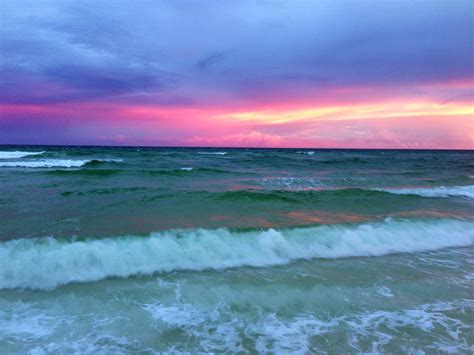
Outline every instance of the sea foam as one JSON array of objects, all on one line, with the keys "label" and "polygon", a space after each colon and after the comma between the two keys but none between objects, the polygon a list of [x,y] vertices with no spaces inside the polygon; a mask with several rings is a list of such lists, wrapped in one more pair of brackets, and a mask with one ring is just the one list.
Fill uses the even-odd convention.
[{"label": "sea foam", "polygon": [[229,153],[225,152],[199,152],[196,154],[205,155],[226,155]]},{"label": "sea foam", "polygon": [[44,159],[42,160],[34,160],[16,161],[0,162],[0,167],[13,167],[36,168],[65,168],[80,167],[90,163],[97,162],[120,162],[123,160],[117,159],[96,159],[82,160],[60,159]]},{"label": "sea foam", "polygon": [[424,197],[444,197],[459,196],[471,198],[474,198],[474,185],[469,185],[465,186],[453,186],[449,187],[441,186],[437,187],[421,188],[411,188],[389,189],[375,189],[379,191],[383,191],[395,194],[408,195],[416,195]]},{"label": "sea foam", "polygon": [[329,259],[350,257],[377,256],[393,253],[428,251],[442,248],[474,245],[474,222],[449,219],[417,220],[397,220],[387,219],[381,222],[321,226],[278,230],[273,229],[238,232],[226,229],[208,230],[204,229],[188,230],[176,230],[154,233],[147,237],[129,236],[101,239],[65,240],[50,238],[18,239],[0,243],[0,289],[20,288],[47,289],[74,282],[91,282],[110,277],[125,277],[181,270],[221,269],[245,266],[259,267],[285,264],[300,259],[324,258]]},{"label": "sea foam", "polygon": [[35,155],[40,155],[44,153],[45,153],[45,151],[35,152],[15,151],[0,151],[0,159],[16,159],[28,156]]}]

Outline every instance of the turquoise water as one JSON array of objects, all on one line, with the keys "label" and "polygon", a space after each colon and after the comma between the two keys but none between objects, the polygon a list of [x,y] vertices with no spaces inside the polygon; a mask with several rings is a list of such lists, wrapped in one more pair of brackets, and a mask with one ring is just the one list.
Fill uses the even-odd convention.
[{"label": "turquoise water", "polygon": [[309,150],[281,149],[136,148],[3,146],[0,150],[0,353],[18,352],[45,353],[209,352],[328,353],[472,353],[474,349],[474,151]]}]

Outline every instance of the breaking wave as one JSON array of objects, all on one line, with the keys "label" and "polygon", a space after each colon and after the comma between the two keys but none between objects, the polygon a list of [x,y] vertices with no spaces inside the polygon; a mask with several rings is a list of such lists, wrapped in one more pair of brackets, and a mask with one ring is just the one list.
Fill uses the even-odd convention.
[{"label": "breaking wave", "polygon": [[16,161],[0,162],[0,167],[12,167],[35,168],[66,168],[81,167],[87,165],[93,165],[102,163],[107,162],[121,162],[121,159],[100,159],[82,160],[60,159],[44,159],[42,160]]},{"label": "breaking wave", "polygon": [[381,222],[357,224],[326,225],[307,228],[254,230],[250,231],[235,231],[227,229],[208,230],[204,229],[186,230],[175,230],[153,233],[147,237],[129,236],[102,239],[68,240],[50,238],[18,239],[0,243],[0,289],[20,288],[47,289],[74,282],[91,282],[110,277],[125,277],[181,270],[221,269],[245,266],[259,267],[286,264],[299,259],[324,258],[328,259],[349,257],[378,256],[395,253],[428,251],[442,248],[474,245],[474,222],[449,219],[387,219]]},{"label": "breaking wave", "polygon": [[28,156],[35,155],[40,155],[45,153],[45,151],[35,152],[15,151],[0,151],[0,159],[16,159]]},{"label": "breaking wave", "polygon": [[205,155],[226,155],[229,153],[225,152],[199,152],[196,154]]},{"label": "breaking wave", "polygon": [[398,196],[401,198],[418,198],[422,197],[426,198],[435,197],[441,198],[452,197],[466,197],[472,199],[474,198],[474,186],[463,186],[420,188],[375,188],[371,189],[361,188],[324,188],[324,185],[317,181],[298,179],[265,179],[257,182],[269,189],[263,190],[240,190],[223,192],[219,194],[218,198],[228,200],[283,201],[292,202],[317,201],[321,202],[325,201],[329,201],[336,198],[344,199],[355,198],[385,198]]},{"label": "breaking wave", "polygon": [[390,189],[376,189],[379,191],[383,191],[388,192],[393,194],[408,195],[416,195],[424,197],[444,197],[459,196],[471,198],[474,198],[474,185],[469,185],[465,186],[455,186],[447,187],[443,186],[426,188],[412,188]]}]

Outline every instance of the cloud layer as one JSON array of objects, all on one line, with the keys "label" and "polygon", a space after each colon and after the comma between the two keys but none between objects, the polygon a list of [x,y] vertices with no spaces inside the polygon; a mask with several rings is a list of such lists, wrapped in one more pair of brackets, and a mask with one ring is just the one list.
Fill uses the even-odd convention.
[{"label": "cloud layer", "polygon": [[[0,143],[109,144],[271,146],[314,146],[474,148],[473,110],[474,88],[474,6],[472,1],[457,0],[452,2],[400,1],[395,2],[361,1],[249,1],[231,2],[209,1],[101,1],[23,1],[3,0],[0,9]],[[436,133],[439,128],[448,132],[445,136]],[[284,115],[293,117],[282,123]]]}]

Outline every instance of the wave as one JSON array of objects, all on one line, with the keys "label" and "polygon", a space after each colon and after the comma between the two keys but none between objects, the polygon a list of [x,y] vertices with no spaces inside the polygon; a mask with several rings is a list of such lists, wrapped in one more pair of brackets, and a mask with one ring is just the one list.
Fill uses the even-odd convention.
[{"label": "wave", "polygon": [[67,196],[65,197],[74,196],[95,195],[99,195],[119,193],[127,193],[143,191],[149,190],[148,188],[144,187],[115,187],[113,188],[99,188],[83,191],[65,191],[60,194],[63,196]]},{"label": "wave", "polygon": [[469,198],[474,199],[474,185],[468,185],[466,186],[455,186],[447,187],[443,186],[426,188],[411,188],[389,189],[376,189],[374,190],[388,192],[393,194],[406,195],[415,195],[425,197],[454,197],[456,196]]},{"label": "wave", "polygon": [[222,174],[231,173],[231,172],[225,170],[210,168],[201,168],[185,167],[181,167],[183,168],[175,169],[150,170],[142,170],[137,172],[150,175],[164,175],[181,176],[185,176],[191,173],[195,174],[196,173]]},{"label": "wave", "polygon": [[235,191],[228,191],[215,194],[215,197],[220,200],[239,201],[239,200],[254,201],[270,201],[268,202],[277,201],[291,203],[298,203],[303,198],[308,197],[315,194],[315,191],[301,192],[282,190],[261,191],[257,190],[237,190]]},{"label": "wave", "polygon": [[355,199],[360,198],[369,199],[373,198],[380,202],[381,198],[421,198],[420,196],[411,195],[403,196],[397,195],[386,191],[374,189],[348,188],[322,189],[315,186],[310,188],[262,190],[241,190],[221,192],[212,195],[219,200],[240,201],[253,201],[260,202],[260,201],[296,203],[304,203],[308,202],[315,203],[332,203],[336,200],[341,199]]},{"label": "wave", "polygon": [[97,165],[104,163],[120,163],[124,161],[121,159],[114,159],[108,158],[106,159],[92,159],[87,161],[84,165],[90,166]]},{"label": "wave", "polygon": [[299,154],[310,155],[314,155],[315,153],[315,151],[298,151],[295,153]]},{"label": "wave", "polygon": [[257,180],[257,184],[262,186],[266,188],[276,189],[293,190],[298,191],[303,190],[307,190],[320,188],[324,186],[321,182],[316,179],[312,178],[283,177],[276,177],[274,178],[264,178]]},{"label": "wave", "polygon": [[106,162],[120,162],[123,160],[117,159],[100,159],[82,160],[60,159],[45,159],[41,160],[20,161],[6,162],[0,162],[0,167],[13,167],[36,168],[64,168],[81,167],[87,165],[95,165]]},{"label": "wave", "polygon": [[223,192],[218,194],[217,198],[225,200],[234,200],[277,201],[299,203],[305,201],[329,201],[333,199],[366,198],[380,198],[397,195],[404,198],[418,198],[422,197],[427,198],[436,197],[440,198],[453,197],[461,197],[474,198],[474,185],[445,187],[407,188],[324,188],[316,182],[306,181],[277,180],[273,182],[264,180],[259,182],[268,187],[276,187],[279,189],[267,190],[240,190]]},{"label": "wave", "polygon": [[370,161],[357,157],[348,157],[350,158],[329,159],[319,160],[315,161],[318,163],[330,165],[342,165],[351,163],[364,164],[368,164],[369,162]]},{"label": "wave", "polygon": [[0,159],[16,159],[28,156],[35,155],[40,155],[45,153],[45,151],[37,152],[14,151],[0,151]]},{"label": "wave", "polygon": [[147,237],[133,236],[100,239],[70,240],[60,240],[52,238],[18,239],[0,243],[0,289],[22,288],[41,289],[52,289],[61,285],[77,282],[91,282],[110,277],[126,277],[178,270],[188,270],[221,269],[246,266],[259,267],[286,264],[299,259],[323,258],[328,259],[356,257],[379,256],[394,253],[430,251],[442,248],[474,245],[474,222],[450,219],[416,220],[399,220],[387,219],[380,222],[318,226],[307,228],[254,230],[250,231],[235,231],[227,229],[208,230],[204,229],[186,230],[175,230],[153,233]]},{"label": "wave", "polygon": [[226,155],[229,153],[225,152],[199,152],[196,154],[203,155]]},{"label": "wave", "polygon": [[95,164],[85,164],[84,168],[69,170],[62,169],[54,170],[50,170],[45,173],[55,175],[78,176],[90,176],[105,177],[120,174],[134,174],[156,176],[186,176],[192,174],[225,174],[229,173],[236,174],[225,170],[206,168],[188,168],[188,167],[177,169],[146,170],[115,169],[95,169],[97,168],[90,169],[86,167],[94,165]]},{"label": "wave", "polygon": [[77,176],[98,177],[105,177],[120,174],[127,170],[115,169],[89,169],[83,168],[81,169],[68,170],[62,169],[49,170],[45,173],[49,175],[66,176]]}]

